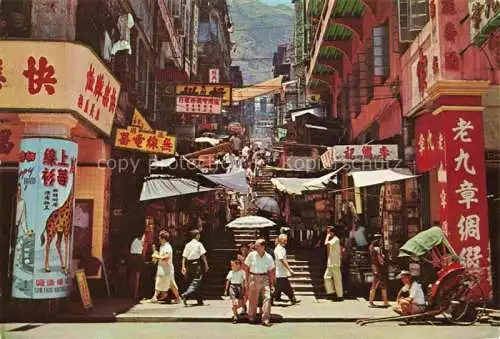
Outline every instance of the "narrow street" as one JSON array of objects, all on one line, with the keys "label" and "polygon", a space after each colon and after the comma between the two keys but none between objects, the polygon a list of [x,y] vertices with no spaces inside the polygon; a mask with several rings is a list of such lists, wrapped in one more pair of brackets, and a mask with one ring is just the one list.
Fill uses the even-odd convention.
[{"label": "narrow street", "polygon": [[417,339],[428,338],[451,339],[498,339],[500,335],[500,329],[487,325],[478,325],[469,327],[451,326],[435,326],[423,325],[401,326],[397,323],[379,324],[362,327],[352,323],[286,323],[273,325],[270,329],[258,325],[219,323],[112,323],[110,324],[44,324],[40,325],[14,324],[4,325],[2,339],[51,339],[60,338],[83,339],[133,339],[146,338],[150,339],[163,338],[195,339],[202,338],[227,339],[240,338],[262,339],[266,338],[321,339],[325,338],[346,339]]}]

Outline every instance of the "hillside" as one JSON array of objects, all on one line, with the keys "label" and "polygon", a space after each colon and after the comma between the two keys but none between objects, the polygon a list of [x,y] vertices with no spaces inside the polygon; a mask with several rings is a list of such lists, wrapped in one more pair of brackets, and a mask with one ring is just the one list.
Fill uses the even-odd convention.
[{"label": "hillside", "polygon": [[[234,32],[231,37],[232,41],[237,42],[232,54],[233,60],[233,65],[240,65],[243,72],[244,81],[245,85],[263,81],[272,77],[272,58],[273,54],[276,50],[278,44],[286,42],[291,42],[293,35],[294,9],[289,5],[269,5],[258,0],[229,0],[228,2],[234,27]],[[276,3],[285,1],[279,0],[261,0]]]}]

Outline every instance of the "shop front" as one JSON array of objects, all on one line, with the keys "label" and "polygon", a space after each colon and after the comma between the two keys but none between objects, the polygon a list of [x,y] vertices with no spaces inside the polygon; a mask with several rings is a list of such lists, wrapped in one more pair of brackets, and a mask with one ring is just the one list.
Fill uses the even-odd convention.
[{"label": "shop front", "polygon": [[[488,186],[496,180],[486,180],[485,141],[491,141],[498,132],[496,125],[499,110],[498,101],[498,82],[500,70],[491,63],[498,51],[498,34],[487,35],[481,28],[498,11],[491,11],[490,6],[482,6],[483,1],[450,0],[445,3],[435,1],[430,3],[430,20],[402,57],[402,84],[403,114],[412,126],[412,146],[418,174],[423,178],[422,195],[426,197],[423,213],[432,222],[440,225],[465,267],[476,271],[482,280],[482,294],[489,299],[492,295],[491,260],[490,247],[498,249],[498,233],[494,232],[499,226],[489,223],[488,192],[499,190]],[[498,170],[492,170],[492,177],[498,177]],[[471,14],[464,18],[463,12]],[[491,145],[498,150],[498,145]],[[482,44],[481,48],[475,47]]]},{"label": "shop front", "polygon": [[[1,257],[2,293],[2,301],[7,304],[11,299],[47,301],[66,297],[71,293],[74,268],[75,251],[102,258],[102,252],[107,240],[110,170],[101,165],[110,157],[110,146],[106,141],[111,133],[120,89],[120,85],[92,51],[85,46],[69,42],[17,41],[0,41],[0,117],[1,125],[0,178],[1,194],[0,215],[4,253]],[[77,237],[73,245],[73,233]]]}]

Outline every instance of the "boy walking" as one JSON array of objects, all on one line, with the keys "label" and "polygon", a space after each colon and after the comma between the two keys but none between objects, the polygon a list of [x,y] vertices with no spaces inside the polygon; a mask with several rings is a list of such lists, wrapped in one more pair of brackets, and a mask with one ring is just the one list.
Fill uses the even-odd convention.
[{"label": "boy walking", "polygon": [[225,296],[229,295],[232,303],[232,307],[233,317],[232,316],[233,323],[238,323],[238,314],[237,312],[239,308],[244,307],[245,285],[246,280],[245,273],[242,269],[242,263],[238,260],[231,260],[231,269],[228,273],[226,277]]}]

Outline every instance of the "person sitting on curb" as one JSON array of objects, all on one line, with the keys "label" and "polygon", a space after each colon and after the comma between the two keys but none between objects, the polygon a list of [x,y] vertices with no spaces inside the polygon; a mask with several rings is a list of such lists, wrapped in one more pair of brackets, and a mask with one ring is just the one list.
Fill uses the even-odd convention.
[{"label": "person sitting on curb", "polygon": [[399,292],[396,301],[396,306],[392,309],[397,313],[403,315],[409,315],[421,313],[425,310],[425,296],[420,284],[418,282],[414,281],[409,271],[403,270],[398,276],[399,279],[401,279],[404,285]]}]

